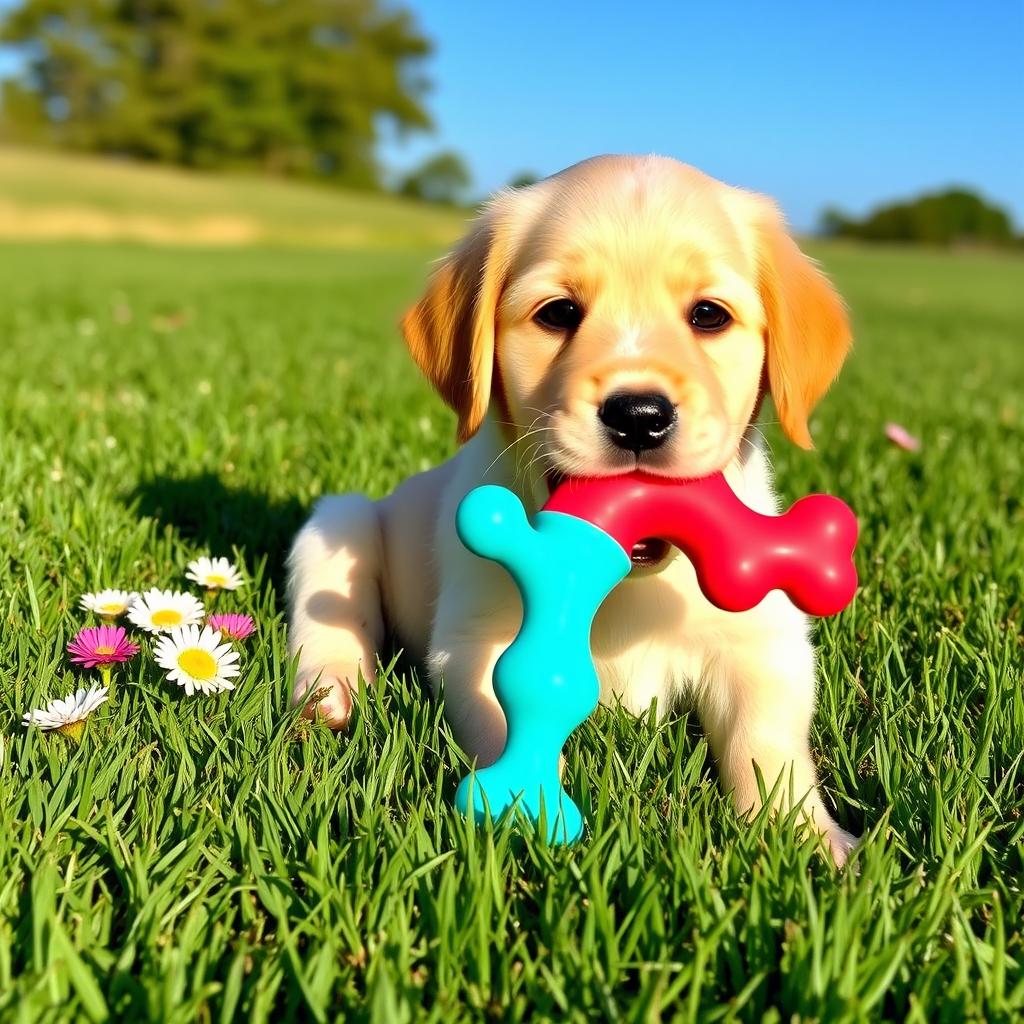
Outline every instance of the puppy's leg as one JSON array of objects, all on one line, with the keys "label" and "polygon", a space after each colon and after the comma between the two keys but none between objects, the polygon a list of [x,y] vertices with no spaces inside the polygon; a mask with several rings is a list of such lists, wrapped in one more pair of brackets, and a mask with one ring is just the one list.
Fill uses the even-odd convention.
[{"label": "puppy's leg", "polygon": [[495,761],[504,749],[507,737],[506,719],[493,691],[493,670],[498,659],[514,638],[514,628],[505,638],[496,641],[493,636],[476,638],[437,638],[428,661],[430,676],[436,695],[443,680],[446,719],[458,744],[478,768],[487,767]]},{"label": "puppy's leg", "polygon": [[[289,653],[299,657],[295,686],[291,698],[293,706],[306,699],[305,716],[323,715],[330,727],[336,729],[346,726],[352,710],[352,692],[357,686],[360,671],[368,682],[374,679],[377,654],[385,638],[380,581],[383,563],[381,530],[376,505],[364,496],[352,494],[323,498],[294,542],[289,558]],[[326,695],[314,703],[307,694],[326,689]]]},{"label": "puppy's leg", "polygon": [[803,811],[828,842],[834,860],[841,866],[857,840],[833,821],[819,793],[809,745],[809,730],[814,708],[815,657],[804,620],[795,616],[783,626],[776,620],[770,629],[740,639],[716,652],[697,694],[697,707],[719,767],[723,788],[732,795],[737,809],[742,815],[761,806],[754,765],[758,766],[768,792],[781,777],[775,801],[776,809],[783,809],[789,804],[790,784],[795,801],[803,800]]}]

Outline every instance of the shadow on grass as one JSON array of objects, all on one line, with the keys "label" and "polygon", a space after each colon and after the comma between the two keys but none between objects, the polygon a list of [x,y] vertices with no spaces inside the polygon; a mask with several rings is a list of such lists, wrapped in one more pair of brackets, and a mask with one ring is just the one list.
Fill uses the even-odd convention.
[{"label": "shadow on grass", "polygon": [[[229,487],[215,474],[205,473],[181,478],[158,476],[139,484],[130,494],[129,501],[142,514],[175,531],[180,537],[191,540],[208,549],[212,555],[229,555],[233,547],[242,548],[253,565],[264,556],[267,560],[267,573],[277,594],[285,594],[285,559],[295,535],[310,513],[312,507],[294,499],[279,501],[253,489]],[[428,693],[427,676],[420,665],[403,651],[397,638],[389,636],[381,653],[385,665],[392,658],[392,673],[410,675],[421,693]]]},{"label": "shadow on grass", "polygon": [[285,577],[284,561],[293,538],[309,512],[309,508],[295,499],[277,500],[264,493],[242,487],[234,489],[210,472],[181,478],[158,476],[140,483],[131,494],[129,500],[144,515],[209,549],[211,554],[229,554],[234,546],[244,550],[247,558],[254,562],[266,555],[268,571],[276,590],[282,591]]}]

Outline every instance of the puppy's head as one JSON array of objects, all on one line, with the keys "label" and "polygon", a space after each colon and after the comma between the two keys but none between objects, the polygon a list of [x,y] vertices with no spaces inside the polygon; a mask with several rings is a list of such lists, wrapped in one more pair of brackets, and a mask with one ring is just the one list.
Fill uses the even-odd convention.
[{"label": "puppy's head", "polygon": [[600,157],[573,167],[530,188],[503,193],[493,200],[463,243],[440,265],[423,299],[404,317],[403,330],[414,358],[458,416],[460,440],[475,434],[490,406],[511,441],[521,440],[548,479],[561,474],[608,475],[636,468],[673,477],[697,477],[723,468],[737,455],[740,441],[767,390],[772,394],[783,429],[800,446],[811,447],[808,416],[837,373],[851,341],[843,305],[829,283],[789,237],[776,207],[764,198],[723,185],[685,165],[666,158]]}]

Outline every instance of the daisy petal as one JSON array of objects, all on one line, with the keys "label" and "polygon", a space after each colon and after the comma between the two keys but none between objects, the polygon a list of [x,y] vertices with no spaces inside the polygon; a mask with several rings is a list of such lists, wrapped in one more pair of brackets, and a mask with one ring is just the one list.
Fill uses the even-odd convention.
[{"label": "daisy petal", "polygon": [[154,656],[158,664],[165,670],[168,681],[175,682],[185,690],[186,695],[191,696],[196,692],[212,694],[234,687],[227,682],[229,678],[238,675],[239,669],[232,661],[238,657],[234,651],[224,652],[220,634],[206,626],[201,629],[196,623],[177,628],[161,638],[154,648]]},{"label": "daisy petal", "polygon": [[186,577],[208,590],[235,590],[244,585],[244,580],[237,567],[226,558],[222,557],[211,558],[204,556],[189,563]]},{"label": "daisy petal", "polygon": [[88,689],[80,688],[73,694],[63,699],[58,699],[50,702],[45,709],[35,709],[23,715],[22,724],[26,727],[34,726],[44,731],[60,731],[76,737],[80,732],[80,727],[86,720],[108,697],[108,686],[93,686]]},{"label": "daisy petal", "polygon": [[162,591],[154,588],[139,596],[129,610],[129,619],[136,626],[150,633],[166,633],[181,627],[190,626],[201,621],[206,613],[201,602],[192,595],[184,592]]}]

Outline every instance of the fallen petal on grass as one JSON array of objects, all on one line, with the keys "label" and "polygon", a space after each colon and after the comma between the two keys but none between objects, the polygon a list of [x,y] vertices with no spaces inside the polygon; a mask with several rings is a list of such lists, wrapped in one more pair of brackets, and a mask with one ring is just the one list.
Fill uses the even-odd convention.
[{"label": "fallen petal on grass", "polygon": [[894,422],[890,422],[885,425],[884,431],[887,437],[891,442],[904,450],[911,452],[918,452],[921,448],[921,443],[920,439],[913,435],[903,426]]}]

